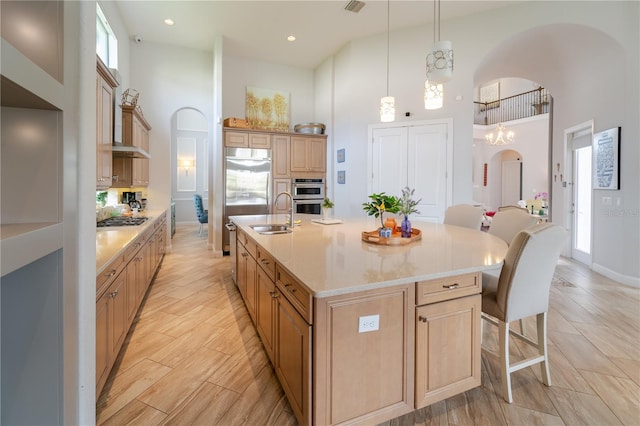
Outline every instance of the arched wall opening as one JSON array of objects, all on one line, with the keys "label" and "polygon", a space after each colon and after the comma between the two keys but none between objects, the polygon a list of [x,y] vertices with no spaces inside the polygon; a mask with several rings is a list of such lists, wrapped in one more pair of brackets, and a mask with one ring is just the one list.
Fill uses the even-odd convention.
[{"label": "arched wall opening", "polygon": [[199,110],[191,107],[179,108],[171,117],[171,195],[175,210],[175,224],[198,224],[194,206],[193,195],[198,194],[202,196],[205,208],[208,204],[209,191],[208,184],[208,142],[209,138],[208,125],[205,115]]}]

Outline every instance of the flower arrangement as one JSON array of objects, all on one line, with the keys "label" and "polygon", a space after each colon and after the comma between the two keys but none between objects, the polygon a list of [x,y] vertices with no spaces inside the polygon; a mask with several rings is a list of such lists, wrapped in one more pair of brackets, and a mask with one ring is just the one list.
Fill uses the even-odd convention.
[{"label": "flower arrangement", "polygon": [[334,207],[334,203],[327,197],[328,198],[324,198],[322,205],[323,208],[332,208]]},{"label": "flower arrangement", "polygon": [[534,197],[534,199],[538,199],[545,200],[545,202],[548,198],[548,193],[546,192],[538,192]]},{"label": "flower arrangement", "polygon": [[406,217],[413,213],[421,213],[415,207],[420,203],[421,199],[415,200],[412,198],[415,191],[415,189],[410,189],[409,187],[405,187],[402,191],[402,196],[399,200],[399,212],[403,214]]},{"label": "flower arrangement", "polygon": [[383,192],[377,194],[375,193],[368,196],[371,201],[363,203],[363,210],[366,211],[369,216],[380,217],[381,228],[385,228],[383,216],[385,212],[394,213],[394,214],[398,212],[400,207],[399,204],[399,200],[394,196],[387,195]]}]

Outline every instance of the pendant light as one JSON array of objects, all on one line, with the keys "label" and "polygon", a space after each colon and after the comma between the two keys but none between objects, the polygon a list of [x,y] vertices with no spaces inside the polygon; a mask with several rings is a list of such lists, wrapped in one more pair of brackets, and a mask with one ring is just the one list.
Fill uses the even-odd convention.
[{"label": "pendant light", "polygon": [[444,83],[450,80],[453,70],[454,55],[451,41],[445,40],[440,40],[440,0],[434,0],[434,44],[426,59],[427,77],[431,83]]},{"label": "pendant light", "polygon": [[393,96],[389,96],[389,48],[390,26],[390,0],[387,0],[387,4],[388,8],[387,13],[387,67],[386,74],[387,72],[386,89],[386,96],[381,98],[380,105],[380,122],[393,122],[395,119],[395,99]]},{"label": "pendant light", "polygon": [[442,108],[443,104],[443,84],[439,83],[432,83],[427,79],[425,82],[424,101],[425,109],[432,110]]}]

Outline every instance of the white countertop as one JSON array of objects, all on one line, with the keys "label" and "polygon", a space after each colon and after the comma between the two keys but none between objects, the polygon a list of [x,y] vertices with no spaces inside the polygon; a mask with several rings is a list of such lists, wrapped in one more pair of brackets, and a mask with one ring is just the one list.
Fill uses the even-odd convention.
[{"label": "white countertop", "polygon": [[275,258],[277,262],[297,278],[317,297],[324,297],[418,281],[492,269],[500,267],[507,249],[506,242],[485,232],[449,225],[412,221],[413,226],[421,230],[422,239],[406,245],[394,246],[382,246],[361,241],[361,232],[378,229],[379,219],[365,216],[365,212],[361,218],[341,218],[345,223],[327,225],[310,222],[318,215],[296,215],[294,219],[303,221],[291,234],[261,235],[251,229],[249,225],[265,223],[285,223],[288,215],[269,215],[235,216],[229,218]]},{"label": "white countertop", "polygon": [[155,211],[152,210],[141,212],[140,215],[150,218],[141,225],[129,226],[101,227],[96,227],[96,272],[98,276],[107,265],[113,261],[129,244],[150,227],[159,216],[166,214],[166,211]]}]

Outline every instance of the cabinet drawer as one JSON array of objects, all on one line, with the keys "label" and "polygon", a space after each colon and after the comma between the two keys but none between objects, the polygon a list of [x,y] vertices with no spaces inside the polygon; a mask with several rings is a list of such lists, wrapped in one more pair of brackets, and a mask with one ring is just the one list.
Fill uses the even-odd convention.
[{"label": "cabinet drawer", "polygon": [[275,281],[275,261],[271,255],[259,246],[257,246],[255,260],[256,258],[257,263],[264,271],[269,277],[273,281]]},{"label": "cabinet drawer", "polygon": [[456,298],[479,293],[481,292],[481,273],[473,273],[431,280],[418,282],[416,288],[416,305],[422,305]]},{"label": "cabinet drawer", "polygon": [[98,274],[96,278],[96,287],[97,297],[99,297],[113,281],[119,273],[123,270],[125,266],[127,261],[126,252],[118,255],[118,257],[102,271],[102,273]]},{"label": "cabinet drawer", "polygon": [[285,296],[307,322],[308,324],[312,324],[312,297],[308,290],[288,273],[278,265],[276,267],[276,284]]},{"label": "cabinet drawer", "polygon": [[244,132],[224,132],[224,145],[227,147],[249,147],[249,134]]}]

